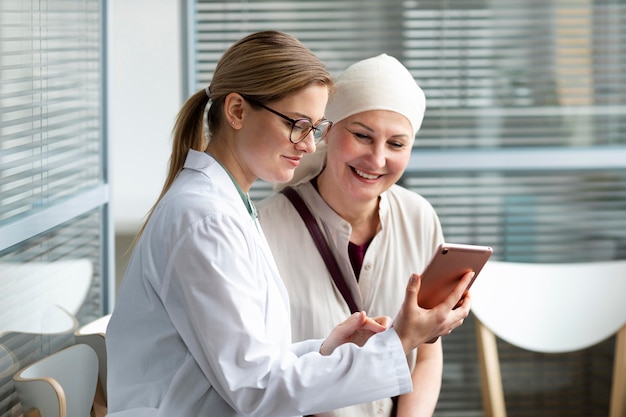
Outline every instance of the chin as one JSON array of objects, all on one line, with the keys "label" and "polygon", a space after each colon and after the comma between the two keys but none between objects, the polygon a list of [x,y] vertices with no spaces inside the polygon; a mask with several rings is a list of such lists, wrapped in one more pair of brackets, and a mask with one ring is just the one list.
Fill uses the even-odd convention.
[{"label": "chin", "polygon": [[287,173],[281,173],[281,175],[274,175],[270,177],[268,175],[268,178],[262,178],[266,181],[272,183],[276,183],[280,184],[288,182],[292,180],[294,176],[294,172],[293,170]]}]

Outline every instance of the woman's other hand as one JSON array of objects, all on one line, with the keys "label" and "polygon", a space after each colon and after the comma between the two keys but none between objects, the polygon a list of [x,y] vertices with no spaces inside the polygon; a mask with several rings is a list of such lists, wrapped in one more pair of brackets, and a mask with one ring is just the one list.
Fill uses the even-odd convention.
[{"label": "woman's other hand", "polygon": [[469,294],[466,290],[474,275],[474,272],[468,272],[461,279],[454,289],[442,303],[431,309],[421,308],[418,304],[418,295],[421,283],[421,277],[416,274],[412,275],[407,286],[404,302],[394,322],[393,326],[400,338],[405,352],[407,353],[422,344],[435,341],[438,337],[450,334],[455,329],[460,326],[468,315],[470,310],[471,302]]},{"label": "woman's other hand", "polygon": [[363,346],[372,335],[384,331],[390,326],[391,318],[384,316],[373,318],[368,317],[365,312],[358,312],[353,314],[343,322],[336,326],[325,340],[320,348],[321,355],[330,355],[336,347],[349,342],[357,344],[359,346]]}]

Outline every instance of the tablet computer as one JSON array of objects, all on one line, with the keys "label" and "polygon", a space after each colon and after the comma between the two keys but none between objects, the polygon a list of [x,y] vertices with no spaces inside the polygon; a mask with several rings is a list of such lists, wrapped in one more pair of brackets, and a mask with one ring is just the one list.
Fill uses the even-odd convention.
[{"label": "tablet computer", "polygon": [[465,273],[472,271],[476,274],[466,289],[466,292],[476,279],[479,273],[493,252],[492,247],[462,244],[444,243],[438,247],[429,263],[422,274],[422,280],[417,303],[424,308],[432,308],[444,301]]}]

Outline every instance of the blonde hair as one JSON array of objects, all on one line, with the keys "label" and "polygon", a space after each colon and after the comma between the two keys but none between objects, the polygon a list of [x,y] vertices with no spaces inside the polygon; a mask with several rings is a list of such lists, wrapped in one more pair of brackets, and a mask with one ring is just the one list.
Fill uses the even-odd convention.
[{"label": "blonde hair", "polygon": [[[140,236],[156,207],[181,171],[186,157],[190,149],[204,151],[208,144],[207,138],[218,136],[223,124],[223,104],[227,95],[234,92],[251,97],[261,102],[269,102],[283,98],[315,83],[326,85],[330,94],[335,86],[331,75],[316,55],[293,36],[279,31],[264,31],[251,34],[234,43],[223,55],[217,65],[207,91],[201,90],[189,97],[179,112],[173,130],[173,141],[168,174],[159,197],[150,210],[135,240]],[[207,113],[208,135],[205,135],[203,117],[209,100],[208,91],[211,102]]]}]

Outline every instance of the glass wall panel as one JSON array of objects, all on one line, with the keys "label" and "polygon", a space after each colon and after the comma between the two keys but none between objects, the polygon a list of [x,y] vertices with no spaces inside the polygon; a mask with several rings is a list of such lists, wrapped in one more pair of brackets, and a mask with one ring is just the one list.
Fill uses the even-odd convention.
[{"label": "glass wall panel", "polygon": [[107,173],[107,149],[104,137],[104,0],[44,0],[36,1],[2,0],[0,6],[0,166],[0,417],[19,416],[22,410],[11,379],[17,371],[42,357],[74,343],[73,332],[76,328],[108,312],[108,279],[112,230]]}]

